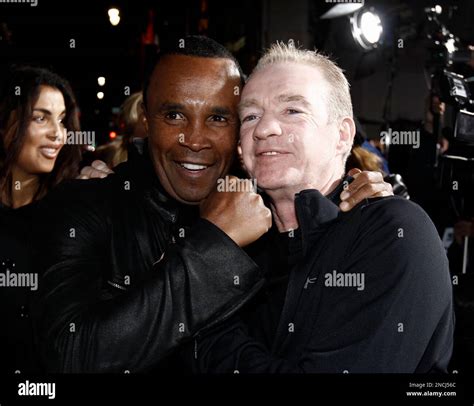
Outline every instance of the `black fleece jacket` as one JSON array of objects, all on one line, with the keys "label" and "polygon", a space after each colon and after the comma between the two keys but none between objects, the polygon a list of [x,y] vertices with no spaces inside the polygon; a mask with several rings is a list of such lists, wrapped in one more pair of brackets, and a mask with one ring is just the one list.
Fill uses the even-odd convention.
[{"label": "black fleece jacket", "polygon": [[[198,372],[281,373],[387,373],[445,372],[452,353],[454,321],[451,284],[445,252],[434,226],[424,211],[414,203],[398,197],[371,199],[365,201],[348,213],[338,211],[336,193],[326,198],[315,190],[305,190],[296,196],[295,203],[300,231],[294,235],[299,241],[290,241],[288,248],[289,263],[286,295],[283,299],[281,315],[274,335],[269,335],[265,320],[278,305],[281,289],[264,288],[239,317],[221,325],[200,339],[194,353],[194,365]],[[254,258],[264,271],[271,275],[275,250],[274,239],[269,235],[260,247],[253,249]]]}]

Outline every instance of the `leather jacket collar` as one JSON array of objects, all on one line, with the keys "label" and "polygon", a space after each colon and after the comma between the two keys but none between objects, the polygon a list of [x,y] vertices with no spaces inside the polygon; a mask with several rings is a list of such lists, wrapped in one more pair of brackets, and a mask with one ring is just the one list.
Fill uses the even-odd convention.
[{"label": "leather jacket collar", "polygon": [[134,181],[139,184],[145,199],[159,211],[168,220],[172,223],[179,223],[185,225],[191,225],[199,218],[199,205],[190,205],[179,202],[168,194],[161,184],[156,173],[151,157],[147,138],[139,146],[135,145],[133,154],[129,157],[129,161],[132,167],[132,174]]}]

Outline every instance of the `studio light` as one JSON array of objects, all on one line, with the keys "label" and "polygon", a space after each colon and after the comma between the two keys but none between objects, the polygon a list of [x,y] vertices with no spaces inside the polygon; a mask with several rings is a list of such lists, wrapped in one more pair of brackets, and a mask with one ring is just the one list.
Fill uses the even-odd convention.
[{"label": "studio light", "polygon": [[103,76],[99,77],[98,76],[97,82],[98,80],[98,85],[100,86],[104,86],[106,81],[105,78],[106,77],[101,77]]},{"label": "studio light", "polygon": [[117,26],[119,24],[120,20],[120,13],[118,9],[116,8],[110,8],[108,11],[109,20],[110,22],[113,26]]},{"label": "studio light", "polygon": [[350,22],[352,34],[355,40],[360,46],[366,50],[370,50],[376,48],[381,38],[383,31],[382,23],[380,17],[375,13],[373,9],[367,10],[361,9],[354,13],[350,18]]},{"label": "studio light", "polygon": [[104,98],[104,93],[102,92],[98,92],[97,94],[97,98],[100,100]]}]

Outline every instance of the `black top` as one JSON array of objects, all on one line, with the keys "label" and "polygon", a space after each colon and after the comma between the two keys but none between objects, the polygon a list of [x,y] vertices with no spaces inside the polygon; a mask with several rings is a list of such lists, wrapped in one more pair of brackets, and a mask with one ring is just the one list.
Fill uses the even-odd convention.
[{"label": "black top", "polygon": [[1,322],[0,335],[0,372],[5,373],[19,372],[24,373],[34,373],[39,371],[38,355],[34,348],[30,310],[31,292],[38,288],[38,275],[32,265],[32,243],[31,239],[34,218],[38,208],[38,204],[35,203],[16,209],[0,205],[0,318]]},{"label": "black top", "polygon": [[[249,333],[263,343],[270,349],[273,345],[285,300],[291,268],[300,260],[303,248],[302,243],[301,228],[287,232],[279,232],[274,224],[271,231],[260,241],[247,248],[251,256],[255,257],[260,266],[266,270],[266,283],[253,302],[248,305],[244,317]],[[338,206],[340,202],[340,195],[344,182],[350,183],[354,179],[347,175],[339,186],[326,197]],[[272,255],[264,255],[263,262],[261,253],[266,250]],[[268,199],[264,194],[264,199]]]},{"label": "black top", "polygon": [[298,229],[293,231],[280,233],[274,231],[271,236],[271,243],[274,248],[274,255],[268,258],[270,262],[267,267],[266,280],[265,286],[258,294],[256,300],[252,303],[247,316],[246,323],[253,335],[257,337],[270,348],[273,344],[285,299],[288,283],[289,272],[291,268],[291,264],[292,255],[301,248],[300,230]]},{"label": "black top", "polygon": [[[272,343],[263,339],[265,326],[257,323],[246,324],[239,320],[234,320],[200,340],[196,366],[200,372],[239,372],[293,373],[297,372],[354,373],[402,373],[446,371],[452,352],[454,319],[453,314],[452,289],[445,252],[434,226],[424,211],[414,203],[397,197],[368,199],[347,213],[340,212],[336,204],[315,190],[305,190],[296,195],[295,205],[300,231],[301,254],[289,271],[288,287],[276,334]],[[257,261],[267,273],[271,272],[271,260],[279,250],[268,237],[265,246],[261,248]],[[261,306],[261,318],[265,317],[266,308]],[[278,301],[278,294],[271,299]]]}]

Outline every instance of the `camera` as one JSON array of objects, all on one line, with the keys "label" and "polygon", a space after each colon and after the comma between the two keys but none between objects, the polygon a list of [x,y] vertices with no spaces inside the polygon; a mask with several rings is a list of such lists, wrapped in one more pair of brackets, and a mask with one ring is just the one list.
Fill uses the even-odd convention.
[{"label": "camera", "polygon": [[[442,135],[449,140],[449,148],[437,158],[437,177],[440,188],[449,198],[450,203],[458,219],[471,219],[474,215],[474,103],[469,86],[470,79],[455,70],[458,63],[472,64],[473,58],[471,48],[464,46],[458,38],[439,20],[443,9],[439,6],[425,9],[427,20],[427,36],[431,41],[430,51],[431,57],[428,63],[432,70],[432,77],[431,96],[436,96],[450,108],[452,112],[451,131],[448,126],[441,133],[440,114],[433,114],[433,123],[434,135],[440,140]],[[469,238],[465,237],[463,248],[464,252],[463,256],[462,273],[466,273],[469,248]]]}]

